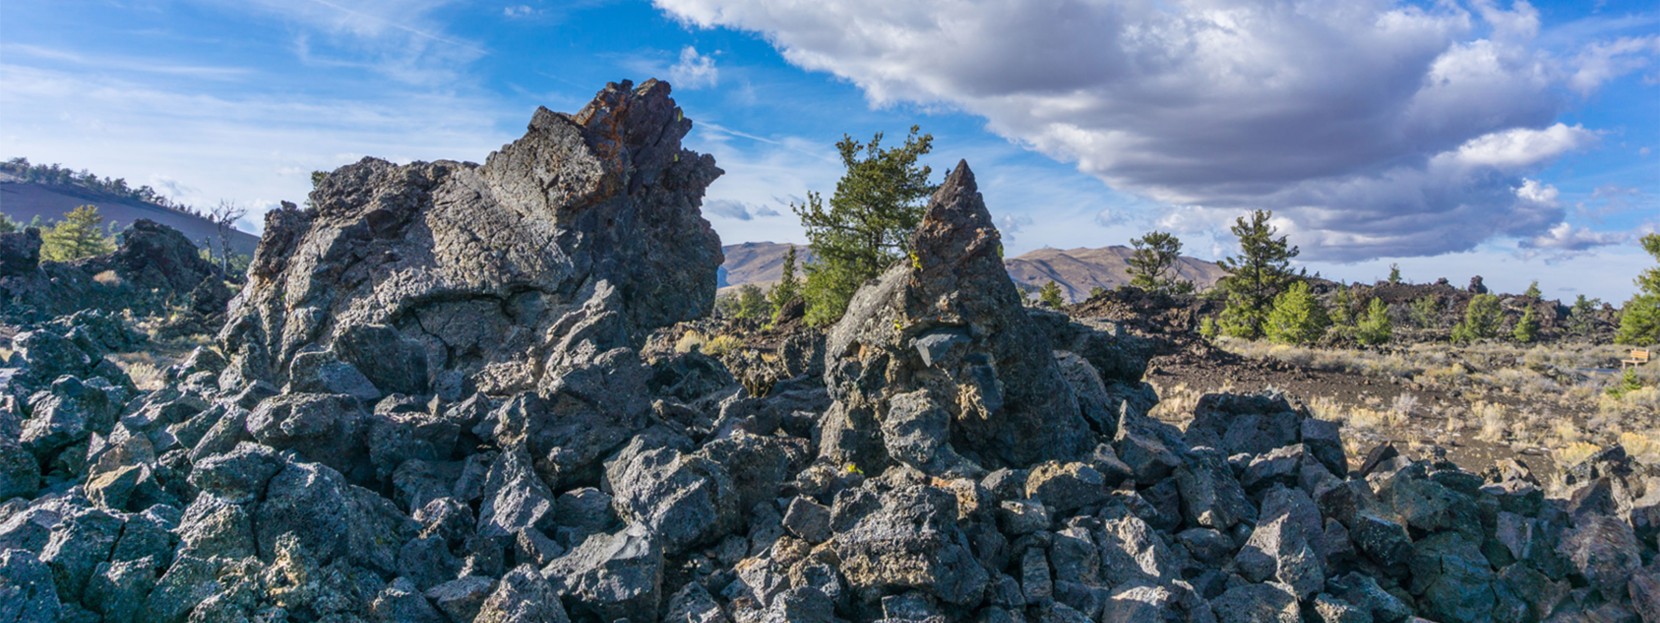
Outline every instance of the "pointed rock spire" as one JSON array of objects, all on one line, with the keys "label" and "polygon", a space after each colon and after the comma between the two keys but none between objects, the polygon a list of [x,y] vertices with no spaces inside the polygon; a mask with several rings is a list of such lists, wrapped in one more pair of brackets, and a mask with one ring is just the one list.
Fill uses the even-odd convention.
[{"label": "pointed rock spire", "polygon": [[[971,474],[986,468],[1027,466],[1044,460],[1077,457],[1090,442],[1075,393],[1061,376],[1047,337],[1027,314],[1018,291],[1002,265],[1002,241],[966,162],[959,162],[933,196],[914,235],[910,259],[860,290],[827,338],[826,382],[837,402],[826,419],[821,452],[834,458],[874,469],[897,460],[929,473]],[[870,383],[871,370],[881,370],[880,383]]]}]

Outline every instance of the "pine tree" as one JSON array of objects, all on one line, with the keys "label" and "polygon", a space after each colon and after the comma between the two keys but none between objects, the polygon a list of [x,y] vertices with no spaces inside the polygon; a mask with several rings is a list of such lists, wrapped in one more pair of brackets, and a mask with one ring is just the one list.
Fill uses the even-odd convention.
[{"label": "pine tree", "polygon": [[1061,287],[1053,280],[1051,280],[1038,290],[1038,298],[1040,303],[1049,307],[1057,309],[1061,308],[1065,303]]},{"label": "pine tree", "polygon": [[1409,314],[1414,324],[1422,329],[1431,329],[1440,327],[1442,322],[1441,315],[1441,307],[1438,301],[1432,296],[1425,296],[1414,300],[1409,309]]},{"label": "pine tree", "polygon": [[1349,285],[1340,284],[1333,298],[1329,315],[1334,326],[1347,329],[1355,327],[1359,320],[1359,303]]},{"label": "pine tree", "polygon": [[1539,286],[1539,281],[1533,280],[1524,292],[1522,296],[1530,299],[1537,300],[1542,296],[1542,292]]},{"label": "pine tree", "polygon": [[12,233],[20,230],[20,225],[4,213],[0,213],[0,234],[7,233]]},{"label": "pine tree", "polygon": [[[1619,328],[1615,337],[1616,343],[1642,346],[1660,343],[1660,266],[1645,270],[1634,280],[1640,291],[1622,306]],[[1660,261],[1660,234],[1649,234],[1642,237],[1641,242],[1644,250]]]},{"label": "pine tree", "polygon": [[82,205],[67,214],[64,219],[43,232],[42,258],[49,261],[64,262],[113,252],[115,248],[114,240],[104,234],[102,226],[103,219],[95,205]]},{"label": "pine tree", "polygon": [[1152,231],[1142,237],[1131,240],[1133,250],[1126,269],[1131,276],[1130,285],[1149,292],[1168,294],[1187,293],[1193,291],[1193,283],[1176,277],[1173,269],[1180,256],[1182,244],[1176,236],[1167,232]]},{"label": "pine tree", "polygon": [[836,145],[846,170],[828,203],[817,193],[809,191],[806,203],[790,207],[803,221],[814,262],[806,266],[807,277],[802,293],[808,304],[807,321],[814,325],[825,325],[840,319],[858,286],[875,277],[908,252],[909,236],[920,221],[927,199],[938,187],[928,181],[931,167],[918,165],[917,158],[930,152],[933,138],[914,125],[902,146],[891,149],[881,148],[882,133],[877,133],[869,143],[860,143],[847,135]]},{"label": "pine tree", "polygon": [[1220,266],[1229,273],[1218,285],[1226,293],[1227,303],[1220,321],[1222,331],[1230,336],[1254,339],[1263,335],[1263,326],[1277,296],[1290,284],[1300,280],[1302,273],[1290,270],[1290,260],[1299,254],[1299,248],[1288,244],[1285,236],[1274,238],[1277,229],[1268,223],[1272,215],[1269,211],[1255,210],[1248,220],[1240,216],[1231,230],[1240,239],[1241,255],[1221,260]]},{"label": "pine tree", "polygon": [[1455,343],[1467,343],[1495,337],[1499,334],[1502,317],[1502,311],[1498,297],[1492,294],[1475,294],[1467,304],[1464,320],[1454,326],[1451,337]]},{"label": "pine tree", "polygon": [[1390,272],[1387,281],[1392,284],[1397,284],[1401,282],[1402,278],[1401,272],[1398,264],[1391,263]]},{"label": "pine tree", "polygon": [[1392,337],[1392,323],[1389,317],[1388,306],[1379,298],[1372,298],[1368,305],[1366,316],[1359,323],[1355,332],[1357,341],[1365,345],[1381,345],[1389,342]]},{"label": "pine tree", "polygon": [[778,283],[773,286],[767,297],[771,305],[772,314],[775,318],[783,308],[800,295],[800,285],[796,275],[796,264],[797,258],[795,246],[791,245],[784,256],[781,271],[781,277]]},{"label": "pine tree", "polygon": [[1512,336],[1518,343],[1529,344],[1536,340],[1539,327],[1539,322],[1535,314],[1535,310],[1532,305],[1528,305],[1512,330]]},{"label": "pine tree", "polygon": [[736,302],[735,317],[742,320],[750,320],[759,319],[766,315],[768,308],[766,297],[758,286],[751,284],[745,284],[739,288]]},{"label": "pine tree", "polygon": [[1595,321],[1594,314],[1601,305],[1600,299],[1588,299],[1585,295],[1579,294],[1570,309],[1568,324],[1568,332],[1577,337],[1588,337],[1595,331]]},{"label": "pine tree", "polygon": [[1290,344],[1312,344],[1323,336],[1330,322],[1325,310],[1311,292],[1307,283],[1303,281],[1296,281],[1277,297],[1264,325],[1264,333],[1271,342]]}]

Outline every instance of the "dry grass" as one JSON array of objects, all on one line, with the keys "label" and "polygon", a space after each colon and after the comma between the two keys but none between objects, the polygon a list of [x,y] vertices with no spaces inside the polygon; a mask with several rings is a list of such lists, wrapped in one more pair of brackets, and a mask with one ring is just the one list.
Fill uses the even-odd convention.
[{"label": "dry grass", "polygon": [[114,287],[120,286],[123,282],[122,278],[113,270],[106,270],[94,275],[93,279],[95,282],[105,286]]},{"label": "dry grass", "polygon": [[684,354],[695,350],[711,356],[719,358],[737,349],[742,346],[742,341],[731,335],[717,335],[710,337],[696,331],[688,331],[675,343],[675,351]]},{"label": "dry grass", "polygon": [[160,360],[150,351],[138,351],[136,352],[111,355],[110,359],[131,378],[136,388],[142,391],[152,391],[162,389],[165,385],[165,368],[173,362]]},{"label": "dry grass", "polygon": [[1637,461],[1660,466],[1660,365],[1643,366],[1636,372],[1642,388],[1612,395],[1607,391],[1622,381],[1616,363],[1628,353],[1625,346],[1570,343],[1530,346],[1496,343],[1470,345],[1422,344],[1379,350],[1354,350],[1299,347],[1219,338],[1217,345],[1243,357],[1278,360],[1302,368],[1375,378],[1432,392],[1456,403],[1424,410],[1411,392],[1399,394],[1386,409],[1374,401],[1358,405],[1317,395],[1308,402],[1318,417],[1342,422],[1358,431],[1406,433],[1416,417],[1445,417],[1445,423],[1424,431],[1456,437],[1469,430],[1477,440],[1516,447],[1539,447],[1551,451],[1559,464],[1569,464],[1598,449],[1620,442]]}]

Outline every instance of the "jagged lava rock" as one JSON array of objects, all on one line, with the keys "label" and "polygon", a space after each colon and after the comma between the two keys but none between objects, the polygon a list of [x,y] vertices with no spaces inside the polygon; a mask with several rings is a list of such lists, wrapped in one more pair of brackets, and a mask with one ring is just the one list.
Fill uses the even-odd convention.
[{"label": "jagged lava rock", "polygon": [[1076,458],[1092,446],[1076,396],[1058,369],[1049,339],[1028,316],[1019,293],[1001,263],[1002,243],[966,162],[959,163],[932,198],[911,243],[911,257],[856,292],[844,317],[827,334],[825,381],[835,402],[824,421],[820,454],[834,461],[875,468],[900,460],[928,473],[957,472],[971,475],[981,470]]},{"label": "jagged lava rock", "polygon": [[[625,345],[642,331],[703,315],[712,308],[717,268],[723,260],[718,238],[698,209],[704,189],[722,173],[711,158],[679,147],[691,125],[669,96],[669,85],[653,80],[634,88],[630,82],[609,85],[574,116],[538,109],[526,135],[489,156],[483,165],[451,161],[417,162],[402,166],[371,158],[337,169],[321,180],[311,198],[314,208],[273,210],[250,270],[249,284],[236,299],[220,340],[233,361],[225,385],[256,378],[282,385],[297,354],[318,349],[356,367],[383,392],[428,393],[436,380],[447,394],[460,394],[467,384],[497,395],[533,387],[567,355],[558,347],[583,330],[599,350]],[[605,306],[584,310],[584,302],[614,288]]]}]

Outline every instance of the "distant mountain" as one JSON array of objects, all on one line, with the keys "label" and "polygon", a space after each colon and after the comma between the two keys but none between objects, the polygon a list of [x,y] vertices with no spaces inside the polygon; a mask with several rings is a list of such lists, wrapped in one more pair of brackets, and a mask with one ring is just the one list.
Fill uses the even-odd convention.
[{"label": "distant mountain", "polygon": [[748,242],[723,247],[725,261],[718,271],[718,288],[734,287],[749,284],[767,287],[780,280],[783,260],[788,249],[793,245],[797,249],[798,275],[801,275],[799,266],[807,261],[809,255],[805,246],[768,242]]},{"label": "distant mountain", "polygon": [[[1133,250],[1123,245],[1096,249],[1084,248],[1064,250],[1048,248],[1036,250],[1004,261],[1012,280],[1023,290],[1032,292],[1052,279],[1062,287],[1064,295],[1073,302],[1085,299],[1094,287],[1113,288],[1128,283],[1127,262]],[[791,245],[771,242],[751,242],[723,247],[727,261],[721,266],[719,287],[727,288],[751,283],[766,287],[779,280],[783,255]],[[1176,275],[1193,282],[1200,290],[1213,286],[1225,273],[1216,263],[1183,256],[1176,265]],[[806,248],[798,246],[798,263],[806,260]]]},{"label": "distant mountain", "polygon": [[[1130,279],[1127,270],[1133,249],[1123,246],[1110,246],[1103,248],[1080,248],[1064,250],[1049,248],[1039,249],[1004,261],[1011,277],[1023,290],[1034,291],[1051,280],[1059,284],[1068,300],[1074,302],[1086,299],[1093,288],[1111,289],[1128,283]],[[1176,262],[1175,271],[1178,277],[1192,282],[1201,290],[1212,286],[1226,274],[1216,263],[1183,256]]]},{"label": "distant mountain", "polygon": [[[0,210],[15,221],[26,223],[38,215],[43,221],[57,220],[77,206],[89,204],[96,206],[107,223],[114,222],[122,230],[138,219],[147,219],[178,230],[200,248],[205,240],[212,239],[214,247],[218,247],[218,230],[211,221],[196,215],[129,197],[122,197],[71,184],[52,184],[22,181],[14,176],[0,173]],[[251,255],[258,243],[258,237],[241,231],[231,233],[231,246],[237,253]]]}]

